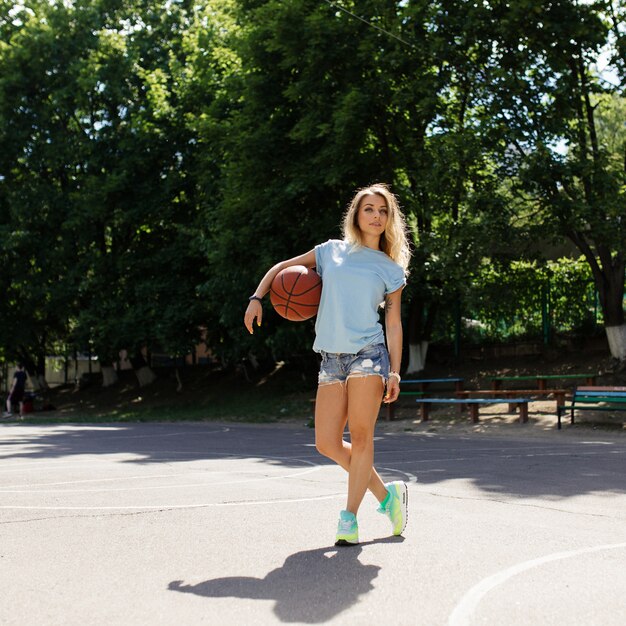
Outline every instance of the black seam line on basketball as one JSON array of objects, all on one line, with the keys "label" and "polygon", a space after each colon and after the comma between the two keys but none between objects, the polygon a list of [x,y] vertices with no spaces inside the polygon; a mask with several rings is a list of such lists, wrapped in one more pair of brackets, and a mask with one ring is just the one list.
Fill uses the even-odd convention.
[{"label": "black seam line on basketball", "polygon": [[287,300],[286,306],[289,306],[293,294],[293,290],[294,290],[302,274],[298,274],[289,292],[286,290],[284,281],[285,277],[285,275],[281,275],[281,281],[284,292],[289,293],[289,297]]},{"label": "black seam line on basketball", "polygon": [[281,305],[276,305],[276,308],[283,308],[285,309],[284,313],[286,314],[289,312],[293,313],[297,315],[304,321],[311,318],[304,317],[299,311],[298,311],[292,307],[287,306],[289,305],[279,304]]},{"label": "black seam line on basketball", "polygon": [[[296,285],[301,276],[299,274],[292,286],[292,290],[289,292],[286,290],[284,282],[284,276],[281,276],[281,284],[284,293],[289,293],[289,295],[297,296],[301,296],[306,294],[310,292],[315,289],[321,288],[321,279],[319,279],[317,283],[306,289],[302,292],[295,293],[293,289]],[[270,286],[270,292],[276,296],[284,299],[285,297],[279,293]]]},{"label": "black seam line on basketball", "polygon": [[[271,291],[271,295],[272,293],[276,299],[282,300],[288,303],[290,302],[288,298],[287,298],[283,295],[275,291]],[[298,306],[305,307],[317,307],[320,305],[313,303],[301,303],[297,302]],[[281,302],[276,304],[278,305],[283,306],[285,305]],[[300,295],[298,294],[293,294],[296,295]]]},{"label": "black seam line on basketball", "polygon": [[[289,302],[289,298],[282,294],[274,290],[271,290],[270,297],[278,301],[277,304],[281,304],[283,303],[280,301]],[[316,303],[302,303],[298,302],[298,306],[307,307],[317,307],[320,305]],[[294,294],[294,296],[298,296],[301,294]],[[274,304],[273,300],[271,304]]]},{"label": "black seam line on basketball", "polygon": [[274,306],[279,306],[291,308],[296,305],[301,308],[306,307],[312,307],[314,308],[319,306],[316,304],[311,304],[296,302],[298,303],[289,303],[289,301],[285,302],[287,303],[278,303]]},{"label": "black seam line on basketball", "polygon": [[296,309],[292,307],[282,305],[280,306],[284,306],[285,310],[285,316],[289,313],[294,314],[300,318],[303,322],[304,321],[311,318],[310,317],[312,316],[306,317],[303,315]]},{"label": "black seam line on basketball", "polygon": [[294,292],[294,295],[301,296],[306,294],[310,292],[315,289],[319,288],[320,286],[320,282],[319,282],[307,289],[302,292],[298,292],[296,295]]}]

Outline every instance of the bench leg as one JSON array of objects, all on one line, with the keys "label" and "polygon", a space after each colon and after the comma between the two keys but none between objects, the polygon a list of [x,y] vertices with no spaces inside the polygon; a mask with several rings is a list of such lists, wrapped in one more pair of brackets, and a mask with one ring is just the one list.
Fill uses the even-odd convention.
[{"label": "bench leg", "polygon": [[394,416],[395,407],[395,403],[396,402],[387,404],[386,419],[386,421],[390,421],[393,420]]},{"label": "bench leg", "polygon": [[479,409],[478,404],[469,404],[469,407],[471,419],[473,423],[478,423],[479,421]]},{"label": "bench leg", "polygon": [[421,413],[422,421],[428,421],[429,417],[429,403],[421,403]]},{"label": "bench leg", "polygon": [[560,407],[557,406],[557,429],[561,430],[560,429],[562,428],[561,421],[561,411]]},{"label": "bench leg", "polygon": [[527,423],[528,421],[528,403],[521,403],[519,404],[520,412],[520,417],[519,419],[520,423]]}]

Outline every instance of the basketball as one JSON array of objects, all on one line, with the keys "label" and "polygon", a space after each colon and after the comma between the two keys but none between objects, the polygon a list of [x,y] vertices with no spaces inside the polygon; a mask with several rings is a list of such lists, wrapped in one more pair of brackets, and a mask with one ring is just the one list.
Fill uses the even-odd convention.
[{"label": "basketball", "polygon": [[312,269],[298,265],[286,268],[277,274],[272,283],[270,291],[270,300],[277,313],[288,320],[293,321],[304,321],[313,317],[317,314],[321,295],[322,284],[320,276]]}]

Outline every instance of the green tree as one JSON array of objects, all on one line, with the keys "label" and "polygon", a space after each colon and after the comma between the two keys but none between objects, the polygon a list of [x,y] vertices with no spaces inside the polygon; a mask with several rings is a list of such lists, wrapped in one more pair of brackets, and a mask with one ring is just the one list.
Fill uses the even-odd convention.
[{"label": "green tree", "polygon": [[[341,215],[355,188],[379,180],[390,183],[399,195],[413,231],[420,234],[411,271],[409,342],[415,345],[428,336],[434,312],[452,302],[469,265],[478,261],[483,238],[471,238],[481,227],[482,206],[499,204],[494,173],[486,164],[469,115],[472,83],[468,61],[481,51],[463,41],[451,46],[452,35],[439,24],[449,14],[433,2],[392,3],[375,0],[340,3],[323,3],[301,0],[286,2],[240,0],[242,28],[235,44],[243,65],[231,93],[238,106],[231,113],[227,142],[223,202],[208,218],[213,225],[210,260],[217,272],[206,288],[224,304],[220,320],[222,350],[238,356],[246,352],[284,354],[311,343],[310,325],[288,325],[267,314],[264,332],[246,338],[240,321],[247,297],[266,268],[278,260],[306,251],[319,241],[338,236]],[[463,29],[464,22],[461,16],[449,29]],[[421,328],[417,320],[429,316]]]},{"label": "green tree", "polygon": [[[192,120],[202,104],[213,97],[210,85],[199,85],[198,77],[188,71],[187,60],[199,56],[197,48],[200,26],[215,5],[171,4],[164,8],[145,2],[97,0],[72,4],[28,3],[28,8],[12,9],[4,22],[0,92],[1,137],[0,194],[3,234],[2,255],[20,260],[30,273],[16,263],[5,276],[7,293],[21,292],[0,307],[9,336],[19,326],[10,304],[17,303],[23,332],[36,336],[44,351],[52,330],[80,349],[92,348],[105,365],[116,359],[120,347],[137,354],[145,346],[178,355],[189,351],[199,336],[208,308],[196,291],[205,271],[205,257],[199,241],[203,223],[198,208],[198,145]],[[47,334],[38,331],[36,319]]]},{"label": "green tree", "polygon": [[[27,6],[2,2],[0,24],[0,253],[3,271],[0,280],[4,295],[0,302],[0,341],[4,346],[7,358],[24,360],[32,381],[43,383],[46,348],[65,336],[72,306],[74,286],[70,274],[73,242],[63,237],[65,223],[71,213],[70,186],[80,144],[76,121],[66,105],[71,98],[71,88],[66,78],[71,75],[73,61],[82,42],[73,38],[72,26],[61,11],[53,12],[47,3],[31,3]],[[68,29],[69,35],[60,40],[56,37],[60,29]]]},{"label": "green tree", "polygon": [[[612,355],[622,361],[626,360],[626,329],[623,310],[626,232],[623,217],[625,213],[623,145],[616,148],[602,130],[611,116],[606,95],[623,89],[623,83],[611,84],[598,72],[597,63],[604,51],[618,73],[621,67],[619,26],[612,34],[612,11],[623,14],[623,3],[587,3],[555,2],[547,4],[529,1],[501,7],[494,17],[499,30],[493,48],[499,69],[492,72],[493,96],[490,112],[494,129],[500,127],[508,142],[506,154],[502,157],[511,173],[519,177],[514,189],[520,198],[516,220],[534,236],[560,236],[569,238],[579,249],[590,265],[599,296]],[[526,27],[520,31],[519,26],[525,15]]]}]

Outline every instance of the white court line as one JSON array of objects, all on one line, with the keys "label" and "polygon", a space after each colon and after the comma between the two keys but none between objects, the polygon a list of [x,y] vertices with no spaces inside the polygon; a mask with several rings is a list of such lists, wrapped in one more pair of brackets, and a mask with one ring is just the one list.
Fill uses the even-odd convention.
[{"label": "white court line", "polygon": [[[220,427],[214,426],[209,430],[201,430],[195,431],[191,429],[174,433],[158,433],[154,435],[149,434],[145,435],[127,435],[122,433],[128,428],[124,425],[118,426],[99,426],[95,424],[76,425],[69,424],[56,427],[42,429],[46,436],[79,433],[103,433],[105,434],[112,433],[117,435],[117,437],[124,438],[151,436],[175,436],[187,434],[210,434],[220,432],[228,432],[232,429],[226,426]],[[5,436],[0,435],[0,441],[5,440],[10,441],[14,440],[14,433],[10,433]]]},{"label": "white court line", "polygon": [[[73,454],[64,454],[63,457],[73,456],[78,461],[89,466],[95,463],[134,463],[147,465],[152,464],[159,464],[172,461],[179,463],[195,463],[213,460],[212,457],[220,458],[229,457],[233,460],[244,460],[248,461],[257,459],[262,460],[268,459],[279,460],[293,460],[305,462],[301,456],[244,456],[239,452],[178,451],[174,450],[166,450],[168,455],[192,456],[197,457],[188,461],[182,460],[174,456],[166,456],[153,459],[147,459],[137,455],[160,454],[161,450],[138,450],[128,451],[119,450],[106,452],[100,451],[83,451]],[[38,469],[49,467],[53,468],[76,467],[75,463],[58,465],[59,461],[64,463],[66,459],[44,459],[21,463],[16,467],[17,460],[0,466],[0,473],[8,473],[21,472],[26,468],[33,468]],[[82,459],[86,455],[97,455],[92,459]],[[309,457],[319,459],[321,455],[317,454]],[[120,460],[119,456],[125,457]]]},{"label": "white court line", "polygon": [[[523,454],[510,453],[505,450],[519,450],[517,447],[500,449],[484,448],[472,449],[473,456],[448,457],[421,459],[412,459],[404,461],[393,461],[397,464],[438,462],[443,461],[455,461],[476,460],[475,452],[486,452],[490,454],[478,458],[510,458],[517,457],[522,458],[536,456],[571,456],[573,452],[550,452],[542,454],[535,454],[527,451],[547,449],[542,446],[522,449],[527,452]],[[58,460],[45,459],[28,461],[15,468],[16,461],[1,463],[10,457],[0,457],[0,473],[22,472],[24,468],[35,467],[39,469],[46,466],[55,467],[68,467],[67,465],[61,466],[56,465]],[[134,450],[130,451],[118,450],[105,451],[101,450],[83,450],[79,452],[62,454],[66,457],[72,455],[79,457],[86,455],[93,455],[110,457],[116,455],[159,455],[164,450]],[[242,457],[240,452],[232,453],[208,452],[204,450],[190,451],[167,450],[167,455],[194,456],[200,456],[194,461],[201,461],[212,456],[231,456],[235,458],[259,458],[257,457]],[[405,454],[418,455],[423,452],[435,452],[430,448],[420,449],[413,449],[383,450],[376,451],[376,457],[393,454]],[[626,450],[614,450],[608,451],[604,449],[596,451],[576,451],[575,455],[586,456],[610,455],[625,454]],[[141,457],[124,459],[125,462],[146,462],[159,463],[169,461],[179,461],[174,457],[167,456],[147,461]],[[266,458],[283,459],[303,458],[290,456],[275,456]],[[96,458],[88,462],[108,462],[109,458]],[[313,458],[319,458],[319,454],[304,455]],[[455,451],[458,449],[451,449],[447,452]],[[547,446],[548,451],[554,449]]]},{"label": "white court line", "polygon": [[[10,473],[23,472],[25,468],[31,468],[40,469],[48,467],[56,469],[81,467],[83,465],[92,466],[94,462],[105,463],[112,463],[119,462],[119,460],[108,458],[97,458],[87,461],[82,461],[82,465],[68,464],[59,465],[54,461],[48,460],[34,461],[22,464],[18,467],[14,467],[15,463],[0,465],[0,473]],[[211,460],[207,457],[230,457],[234,460],[272,459],[281,460],[294,460],[306,463],[301,457],[285,456],[259,457],[243,457],[237,453],[202,452],[206,456],[189,461],[194,463]],[[394,465],[404,465],[412,463],[423,464],[445,462],[452,462],[475,461],[477,456],[464,456],[460,457],[447,457],[423,459],[394,460]],[[501,459],[520,458],[573,456],[567,452],[556,452],[554,453],[505,454],[477,457],[481,458],[497,458]],[[164,457],[147,461],[140,457],[122,459],[126,463],[152,463],[157,464],[171,461],[184,462],[174,457]],[[609,451],[603,450],[598,452],[577,452],[576,456],[601,456],[606,457],[607,454],[618,455],[625,454],[626,450],[615,450]],[[168,450],[167,454],[198,456],[198,452]],[[152,454],[160,452],[151,450],[132,451],[132,454]],[[414,451],[380,451],[376,455],[401,453]],[[109,452],[107,456],[131,454],[130,452]],[[100,454],[96,452],[81,452],[75,456],[79,457],[88,454]],[[318,459],[320,455],[309,455]],[[1,469],[4,467],[10,467],[13,469]],[[324,465],[333,466],[332,462]]]},{"label": "white court line", "polygon": [[[296,473],[276,476],[266,476],[258,478],[249,478],[238,480],[184,484],[179,483],[168,485],[125,487],[110,489],[38,489],[39,486],[68,485],[92,482],[99,482],[125,480],[136,478],[142,480],[146,478],[176,478],[185,476],[188,474],[177,474],[143,477],[127,477],[107,479],[99,479],[80,481],[69,481],[61,483],[32,484],[33,489],[0,489],[0,493],[26,493],[30,494],[57,493],[63,494],[78,493],[94,493],[140,491],[198,487],[206,489],[218,486],[240,484],[246,484],[264,481],[294,478],[315,472],[327,466],[315,466],[315,467],[300,471]],[[195,472],[191,474],[198,474],[201,472]]]},{"label": "white court line", "polygon": [[119,439],[127,440],[134,439],[157,438],[163,438],[198,435],[216,434],[229,431],[227,428],[207,431],[191,432],[186,431],[184,432],[160,434],[130,435],[121,435],[107,436],[103,437],[98,434],[98,441],[107,441]]},{"label": "white court line", "polygon": [[385,470],[397,474],[401,474],[407,477],[409,483],[417,483],[419,482],[418,478],[414,474],[395,468],[386,467],[382,466],[375,466],[377,470]]},{"label": "white court line", "polygon": [[466,593],[450,615],[447,626],[469,626],[476,608],[486,594],[512,577],[523,572],[550,562],[561,560],[599,551],[621,549],[626,548],[626,543],[610,544],[557,553],[520,563],[484,579]]},{"label": "white court line", "polygon": [[[60,485],[71,485],[101,482],[117,482],[127,480],[141,480],[184,477],[192,475],[211,475],[228,473],[228,470],[216,472],[204,470],[190,472],[165,474],[143,476],[139,475],[66,481],[61,481],[49,483],[35,483],[4,486],[0,489],[0,493],[67,493],[93,491],[121,491],[137,489],[178,488],[188,486],[179,484],[156,487],[142,487],[125,489],[105,490],[67,490],[63,489],[55,490],[46,490],[37,488]],[[326,467],[334,467],[330,465],[322,465],[294,457],[280,457],[268,456],[262,457],[256,456],[246,460],[254,461],[279,460],[289,460],[313,467],[290,474],[274,476],[264,476],[260,478],[247,478],[243,480],[204,483],[200,485],[188,485],[195,486],[211,487],[217,485],[238,484],[295,477],[311,473]],[[230,453],[216,453],[215,456],[230,456]],[[202,459],[201,462],[211,462],[217,459]],[[32,487],[33,489],[20,490],[19,487]],[[75,467],[69,464],[70,468]],[[252,473],[253,469],[248,471]]]},{"label": "white court line", "polygon": [[155,510],[186,509],[216,507],[267,505],[297,503],[341,498],[345,498],[346,493],[323,496],[317,496],[306,498],[275,500],[234,502],[210,503],[172,505],[126,506],[63,507],[63,506],[46,507],[36,506],[0,506],[0,510],[80,510]]}]

